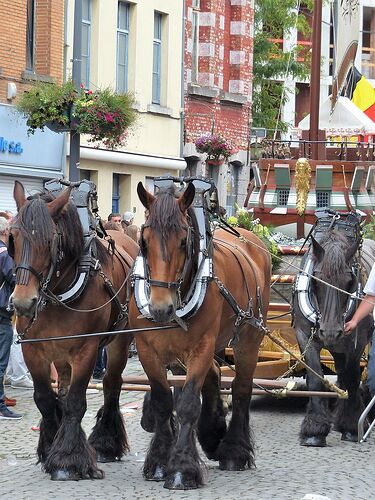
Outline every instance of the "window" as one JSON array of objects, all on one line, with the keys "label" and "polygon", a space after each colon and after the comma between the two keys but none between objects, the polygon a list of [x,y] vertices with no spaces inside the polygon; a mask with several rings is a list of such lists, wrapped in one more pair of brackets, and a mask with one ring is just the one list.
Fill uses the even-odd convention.
[{"label": "window", "polygon": [[329,191],[318,191],[317,189],[316,194],[316,207],[318,208],[329,207],[330,205],[330,198],[331,192]]},{"label": "window", "polygon": [[35,33],[35,0],[27,0],[27,10],[26,33],[26,70],[34,70],[34,55]]},{"label": "window", "polygon": [[129,21],[130,3],[121,1],[118,4],[117,33],[117,66],[116,89],[118,93],[125,93],[128,89],[128,60],[129,38]]},{"label": "window", "polygon": [[118,174],[113,174],[112,198],[112,213],[119,213],[120,192],[120,175]]},{"label": "window", "polygon": [[91,25],[92,9],[91,0],[82,0],[82,50],[81,61],[82,59],[81,68],[81,77],[83,85],[88,89],[90,81],[90,56],[91,34]]},{"label": "window", "polygon": [[160,104],[161,82],[161,61],[162,39],[162,14],[155,12],[154,17],[154,29],[153,52],[153,62],[152,85],[152,104]]},{"label": "window", "polygon": [[277,206],[287,206],[288,202],[289,194],[290,190],[288,189],[278,189],[277,192]]},{"label": "window", "polygon": [[199,10],[194,10],[199,8],[200,0],[193,1],[192,24],[192,60],[191,79],[192,83],[197,83],[198,79],[198,65],[199,43]]}]

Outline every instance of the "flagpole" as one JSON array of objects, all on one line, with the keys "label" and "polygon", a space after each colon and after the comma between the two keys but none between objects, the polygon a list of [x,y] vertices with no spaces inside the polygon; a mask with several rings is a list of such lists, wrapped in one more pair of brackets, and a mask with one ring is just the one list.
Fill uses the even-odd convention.
[{"label": "flagpole", "polygon": [[310,158],[316,160],[318,159],[319,145],[317,142],[319,137],[319,119],[320,97],[320,76],[321,54],[321,35],[322,13],[322,0],[315,0],[314,3],[313,19],[312,24],[312,51],[311,74],[310,99],[310,131],[309,138],[311,142],[310,151]]}]

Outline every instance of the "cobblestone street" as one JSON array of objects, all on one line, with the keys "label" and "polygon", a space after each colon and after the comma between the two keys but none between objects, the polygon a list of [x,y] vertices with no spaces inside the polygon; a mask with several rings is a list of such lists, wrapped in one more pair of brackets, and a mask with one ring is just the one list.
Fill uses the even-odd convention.
[{"label": "cobblestone street", "polygon": [[[137,392],[122,393],[121,403],[132,451],[119,463],[102,465],[106,477],[102,480],[89,480],[77,482],[52,482],[36,463],[36,449],[39,431],[31,429],[39,423],[39,415],[32,398],[32,390],[11,389],[7,386],[7,395],[17,398],[17,410],[25,416],[18,422],[1,421],[0,474],[0,484],[1,498],[16,500],[37,498],[41,500],[54,499],[76,499],[93,498],[97,500],[112,499],[215,499],[300,500],[308,494],[324,495],[331,500],[369,500],[374,498],[375,482],[374,474],[375,454],[375,440],[373,436],[362,445],[341,442],[340,434],[333,432],[329,435],[327,448],[301,448],[298,443],[298,431],[305,410],[300,399],[277,400],[261,397],[254,397],[251,417],[256,443],[256,470],[240,472],[224,472],[219,470],[217,463],[205,460],[207,467],[206,485],[199,490],[187,491],[170,491],[163,488],[163,483],[147,482],[142,478],[142,461],[151,437],[140,428],[141,408],[143,393]],[[83,421],[84,430],[89,433],[94,423],[94,416],[102,401],[102,394],[95,390],[88,393],[88,409]],[[137,358],[130,358],[126,374],[136,374],[141,372]]]}]

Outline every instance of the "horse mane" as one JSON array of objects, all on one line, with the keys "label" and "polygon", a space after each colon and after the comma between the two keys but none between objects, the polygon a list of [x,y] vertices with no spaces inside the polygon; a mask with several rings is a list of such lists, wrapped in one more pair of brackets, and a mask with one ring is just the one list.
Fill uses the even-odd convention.
[{"label": "horse mane", "polygon": [[[161,243],[163,255],[163,259],[167,260],[169,258],[166,254],[167,242],[170,234],[177,233],[184,229],[184,225],[182,221],[182,213],[179,206],[176,202],[176,198],[180,197],[182,193],[177,193],[175,186],[173,185],[167,188],[159,190],[155,197],[149,216],[147,220],[147,225],[159,235]],[[197,261],[197,251],[199,248],[199,236],[198,225],[193,208],[189,208],[187,212],[190,219],[193,233],[194,249],[193,259]]]},{"label": "horse mane", "polygon": [[[71,260],[76,260],[82,255],[85,243],[82,227],[76,206],[71,202],[68,203],[56,221],[56,230],[50,215],[46,204],[52,201],[56,197],[48,192],[46,193],[39,193],[29,197],[26,203],[21,209],[17,217],[18,226],[23,237],[28,240],[36,250],[44,248],[49,245],[53,249],[57,249],[56,245],[52,244],[56,231],[60,236],[60,245],[59,249],[63,252],[64,256]],[[104,263],[108,258],[108,255],[103,245],[95,243],[99,260]],[[51,259],[55,260],[56,256],[54,254]]]},{"label": "horse mane", "polygon": [[332,229],[327,232],[319,243],[324,249],[324,255],[321,267],[321,271],[326,280],[333,282],[337,282],[339,278],[345,271],[347,267],[346,256],[346,251],[351,243],[345,235],[335,229]]}]

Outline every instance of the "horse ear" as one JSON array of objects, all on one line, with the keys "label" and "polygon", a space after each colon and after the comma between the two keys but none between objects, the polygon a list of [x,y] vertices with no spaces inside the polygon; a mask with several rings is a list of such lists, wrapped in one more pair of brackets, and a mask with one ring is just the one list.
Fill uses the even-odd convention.
[{"label": "horse ear", "polygon": [[47,203],[47,207],[50,214],[52,218],[58,217],[61,214],[68,203],[70,198],[71,191],[72,187],[69,187],[66,189],[58,196],[53,200],[51,202]]},{"label": "horse ear", "polygon": [[195,193],[195,188],[194,186],[190,181],[182,196],[178,199],[178,203],[180,207],[180,209],[183,213],[189,208],[192,203],[194,199]]},{"label": "horse ear", "polygon": [[319,263],[323,259],[325,251],[324,249],[312,235],[311,237],[312,245],[313,249],[313,253]]},{"label": "horse ear", "polygon": [[357,239],[353,244],[348,247],[345,253],[345,258],[347,263],[349,263],[352,259],[357,251],[358,250],[359,242]]},{"label": "horse ear", "polygon": [[149,209],[151,205],[154,201],[155,200],[155,196],[154,196],[145,189],[142,183],[143,182],[139,182],[137,186],[137,190],[138,196],[141,202],[146,209]]},{"label": "horse ear", "polygon": [[17,208],[18,212],[26,202],[25,192],[23,184],[17,180],[15,182],[13,194],[14,199],[16,203]]}]

